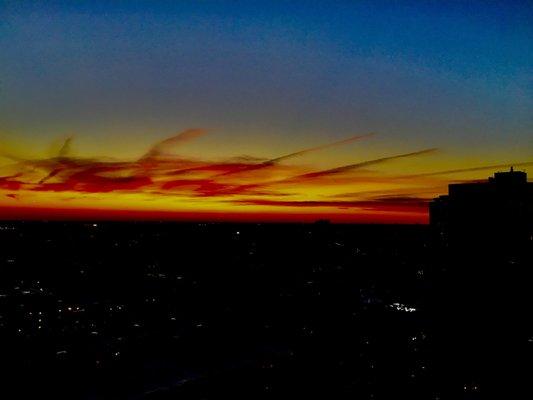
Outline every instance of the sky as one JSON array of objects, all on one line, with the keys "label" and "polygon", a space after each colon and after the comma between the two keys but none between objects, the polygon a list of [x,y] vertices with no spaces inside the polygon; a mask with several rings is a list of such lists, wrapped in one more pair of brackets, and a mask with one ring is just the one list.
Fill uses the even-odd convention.
[{"label": "sky", "polygon": [[513,165],[518,169],[533,171],[533,4],[526,1],[483,2],[469,1],[192,1],[0,1],[0,218],[160,219],[222,221],[311,221],[324,218],[337,222],[427,223],[428,200],[447,191],[447,183],[485,179],[494,172]]}]

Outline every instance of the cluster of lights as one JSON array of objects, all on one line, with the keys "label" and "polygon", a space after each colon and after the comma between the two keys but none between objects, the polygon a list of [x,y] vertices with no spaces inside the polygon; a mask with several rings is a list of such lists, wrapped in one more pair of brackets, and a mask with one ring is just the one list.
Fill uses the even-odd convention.
[{"label": "cluster of lights", "polygon": [[400,303],[394,302],[396,303],[392,303],[389,307],[393,309],[393,310],[405,312],[414,312],[418,310],[414,307],[411,307]]}]

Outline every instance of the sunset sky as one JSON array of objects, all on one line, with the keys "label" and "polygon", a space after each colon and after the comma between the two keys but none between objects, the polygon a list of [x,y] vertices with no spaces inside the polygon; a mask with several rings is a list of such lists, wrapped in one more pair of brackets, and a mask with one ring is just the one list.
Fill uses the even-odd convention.
[{"label": "sunset sky", "polygon": [[512,165],[533,175],[533,5],[526,1],[463,2],[300,1],[9,1],[0,1],[0,218],[159,219],[217,221],[312,221],[323,217],[339,222],[427,222],[427,200],[446,191],[447,183],[482,179]]}]

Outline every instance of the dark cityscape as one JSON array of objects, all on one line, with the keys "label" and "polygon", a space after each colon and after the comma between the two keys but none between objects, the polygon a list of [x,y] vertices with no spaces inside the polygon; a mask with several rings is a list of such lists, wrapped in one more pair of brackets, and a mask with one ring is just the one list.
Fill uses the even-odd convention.
[{"label": "dark cityscape", "polygon": [[113,1],[105,0],[0,0],[0,400],[313,400],[533,400],[533,0],[388,1],[246,0]]},{"label": "dark cityscape", "polygon": [[[3,222],[0,226],[2,257],[0,297],[0,332],[4,389],[20,398],[79,398],[184,399],[245,398],[480,399],[496,393],[531,392],[529,364],[533,343],[533,332],[528,323],[532,304],[531,289],[531,185],[525,177],[509,184],[523,187],[512,194],[524,207],[513,231],[500,231],[502,238],[511,238],[521,246],[483,247],[479,243],[450,245],[450,232],[442,233],[443,216],[432,216],[432,225],[348,225],[318,221],[313,224],[241,224],[141,222]],[[490,214],[494,221],[509,210],[491,206]],[[496,175],[496,181],[514,177],[518,172]],[[464,189],[451,185],[450,200]],[[496,190],[493,195],[500,199],[506,196]],[[487,188],[496,182],[477,183]],[[448,221],[456,221],[450,209]],[[459,199],[456,207],[468,205]]]}]

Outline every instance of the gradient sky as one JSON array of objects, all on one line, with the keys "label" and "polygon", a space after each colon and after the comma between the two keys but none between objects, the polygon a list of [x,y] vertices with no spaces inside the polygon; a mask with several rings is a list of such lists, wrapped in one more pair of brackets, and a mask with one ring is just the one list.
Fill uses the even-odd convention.
[{"label": "gradient sky", "polygon": [[[484,178],[512,163],[523,169],[533,166],[533,6],[531,2],[421,1],[410,2],[350,1],[107,1],[35,2],[0,1],[0,217],[151,218],[237,220],[310,220],[325,217],[338,221],[383,222],[426,222],[428,198],[444,193],[449,182]],[[464,172],[439,173],[473,168]]]}]

